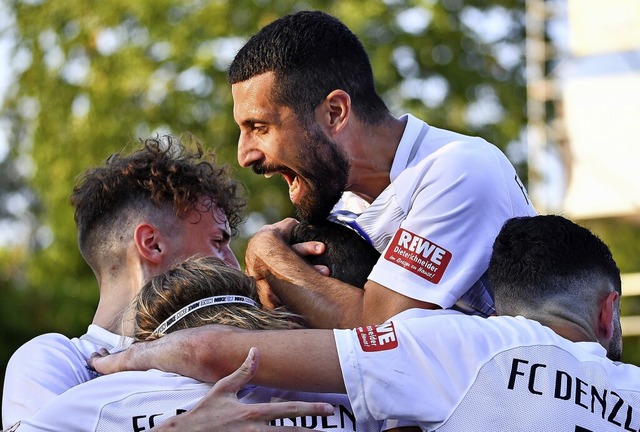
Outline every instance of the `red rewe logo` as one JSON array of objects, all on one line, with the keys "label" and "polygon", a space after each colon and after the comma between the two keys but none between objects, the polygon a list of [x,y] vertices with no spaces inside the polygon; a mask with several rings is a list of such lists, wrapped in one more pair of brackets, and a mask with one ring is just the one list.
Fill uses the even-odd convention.
[{"label": "red rewe logo", "polygon": [[394,349],[398,347],[398,343],[393,324],[394,323],[390,322],[379,325],[360,327],[356,329],[362,350],[368,352],[380,351]]},{"label": "red rewe logo", "polygon": [[445,270],[451,259],[452,254],[434,243],[403,229],[399,229],[396,233],[392,242],[389,246],[385,255],[385,259],[398,265],[431,282],[436,284],[440,281]]}]

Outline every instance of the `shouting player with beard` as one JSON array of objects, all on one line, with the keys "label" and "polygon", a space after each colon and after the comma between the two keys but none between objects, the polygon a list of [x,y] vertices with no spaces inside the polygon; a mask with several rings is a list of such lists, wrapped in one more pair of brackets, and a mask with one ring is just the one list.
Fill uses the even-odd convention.
[{"label": "shouting player with beard", "polygon": [[330,328],[380,323],[408,308],[439,309],[455,308],[469,314],[487,316],[495,313],[487,273],[491,245],[504,221],[512,217],[536,214],[512,165],[497,147],[482,139],[436,128],[408,114],[395,118],[376,92],[369,58],[358,38],[339,20],[323,12],[304,11],[282,17],[261,29],[239,50],[228,72],[234,103],[234,118],[239,127],[238,162],[264,176],[281,175],[289,185],[289,196],[302,220],[318,221],[328,218],[347,224],[369,242],[382,254],[363,291],[331,278],[322,277],[290,248],[288,239],[295,220],[289,219],[264,227],[250,240],[245,257],[247,271],[258,280],[265,279],[274,292],[268,295],[309,318],[312,326]]}]

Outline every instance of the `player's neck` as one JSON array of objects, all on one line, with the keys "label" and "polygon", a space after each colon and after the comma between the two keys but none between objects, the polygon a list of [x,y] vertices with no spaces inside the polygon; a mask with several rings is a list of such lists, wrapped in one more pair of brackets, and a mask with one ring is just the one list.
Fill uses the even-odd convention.
[{"label": "player's neck", "polygon": [[348,150],[351,166],[351,170],[347,189],[371,203],[390,183],[390,173],[398,146],[407,122],[390,117],[389,120],[373,127],[360,123],[354,136],[359,137],[348,144]]},{"label": "player's neck", "polygon": [[587,331],[582,327],[575,324],[571,322],[567,322],[559,323],[557,322],[551,325],[545,325],[550,328],[556,333],[560,336],[573,342],[597,342],[595,335]]},{"label": "player's neck", "polygon": [[132,326],[130,317],[125,316],[128,306],[130,302],[125,303],[115,303],[103,302],[101,299],[93,319],[92,324],[97,325],[113,333],[126,336],[130,336],[132,332]]},{"label": "player's neck", "polygon": [[103,281],[100,285],[100,299],[92,323],[114,333],[126,336],[130,336],[133,330],[132,320],[133,316],[131,305],[141,286],[140,275],[125,273],[118,278],[107,281]]}]

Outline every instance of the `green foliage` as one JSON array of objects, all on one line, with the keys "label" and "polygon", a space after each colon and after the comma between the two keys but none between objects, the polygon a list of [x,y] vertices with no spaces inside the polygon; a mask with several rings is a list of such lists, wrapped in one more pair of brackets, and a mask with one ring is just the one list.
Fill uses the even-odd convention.
[{"label": "green foliage", "polygon": [[640,224],[638,220],[632,219],[595,219],[587,221],[580,221],[578,222],[588,228],[602,239],[610,248],[618,266],[622,273],[629,273],[640,272],[640,263],[638,260],[638,246],[640,243]]},{"label": "green foliage", "polygon": [[[588,228],[602,239],[610,248],[622,273],[640,273],[640,263],[638,256],[640,241],[640,224],[637,218],[621,219],[598,219],[578,222]],[[625,337],[623,360],[640,366],[640,336]],[[622,285],[623,295],[621,306],[622,315],[635,316],[640,316],[640,296],[624,296],[626,286]]]}]

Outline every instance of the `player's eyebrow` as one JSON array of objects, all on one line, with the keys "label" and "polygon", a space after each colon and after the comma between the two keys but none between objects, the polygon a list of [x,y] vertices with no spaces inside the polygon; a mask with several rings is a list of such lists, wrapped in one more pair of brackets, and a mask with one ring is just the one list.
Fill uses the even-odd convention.
[{"label": "player's eyebrow", "polygon": [[230,230],[228,227],[217,227],[216,230],[218,231],[215,233],[221,235],[223,240],[225,241],[229,241],[232,237]]},{"label": "player's eyebrow", "polygon": [[243,120],[239,123],[238,124],[239,126],[250,127],[257,123],[264,124],[269,124],[273,123],[272,121],[265,118],[250,117]]},{"label": "player's eyebrow", "polygon": [[236,124],[240,125],[238,126],[243,126],[248,127],[254,124],[259,122],[257,119],[253,118],[247,118]]}]

